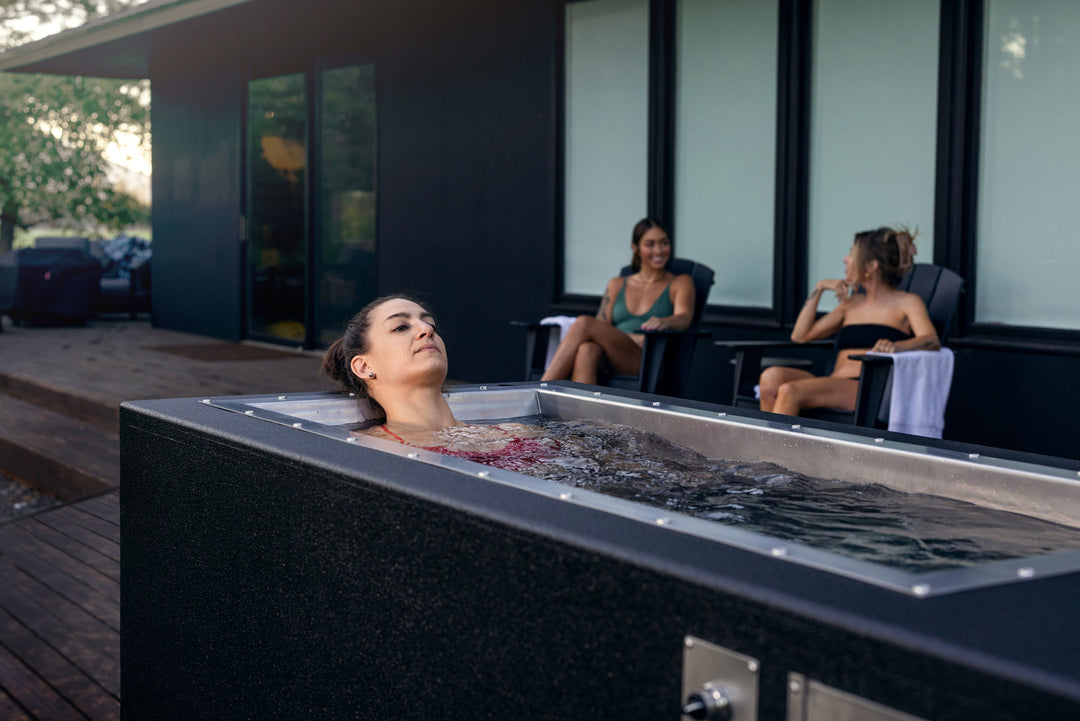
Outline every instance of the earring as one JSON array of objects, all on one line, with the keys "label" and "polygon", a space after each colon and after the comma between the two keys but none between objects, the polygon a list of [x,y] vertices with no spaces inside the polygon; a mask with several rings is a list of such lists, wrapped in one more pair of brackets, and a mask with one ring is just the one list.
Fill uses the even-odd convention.
[{"label": "earring", "polygon": [[376,377],[374,372],[370,372],[369,370],[368,377],[372,379],[373,379]]}]

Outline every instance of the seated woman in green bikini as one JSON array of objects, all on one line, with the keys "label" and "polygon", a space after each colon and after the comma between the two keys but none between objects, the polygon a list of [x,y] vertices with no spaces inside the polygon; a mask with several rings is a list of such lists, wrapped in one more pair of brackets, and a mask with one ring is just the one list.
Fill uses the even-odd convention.
[{"label": "seated woman in green bikini", "polygon": [[597,316],[579,316],[563,338],[541,380],[571,380],[595,385],[601,370],[623,375],[636,375],[640,367],[643,339],[642,330],[685,330],[691,324],[695,299],[695,289],[690,275],[673,275],[665,268],[673,253],[672,243],[666,231],[658,221],[646,217],[635,225],[632,236],[632,276],[612,278],[608,283]]}]

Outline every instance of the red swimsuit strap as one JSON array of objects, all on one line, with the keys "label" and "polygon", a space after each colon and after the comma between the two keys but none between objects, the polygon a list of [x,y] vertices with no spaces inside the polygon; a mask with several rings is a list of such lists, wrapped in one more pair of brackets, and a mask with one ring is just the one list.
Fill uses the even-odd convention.
[{"label": "red swimsuit strap", "polygon": [[396,439],[403,444],[407,444],[402,438],[391,431],[388,428],[384,423],[381,427],[384,432]]}]

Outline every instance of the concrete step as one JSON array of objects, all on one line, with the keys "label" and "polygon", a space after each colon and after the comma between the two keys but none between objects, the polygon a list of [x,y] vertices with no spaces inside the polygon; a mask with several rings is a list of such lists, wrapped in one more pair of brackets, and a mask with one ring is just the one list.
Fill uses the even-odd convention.
[{"label": "concrete step", "polygon": [[115,427],[109,429],[37,403],[31,403],[9,395],[0,395],[0,471],[35,488],[52,494],[64,500],[74,500],[105,490],[118,487],[120,482],[119,435]]}]

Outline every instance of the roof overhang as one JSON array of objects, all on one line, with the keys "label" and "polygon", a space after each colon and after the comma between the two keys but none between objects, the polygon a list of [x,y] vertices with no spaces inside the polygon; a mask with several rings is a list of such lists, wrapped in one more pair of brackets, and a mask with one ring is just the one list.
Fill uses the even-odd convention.
[{"label": "roof overhang", "polygon": [[147,78],[154,51],[156,38],[181,25],[194,25],[202,18],[232,7],[249,3],[254,0],[152,0],[147,3],[117,14],[98,19],[81,26],[0,53],[0,71],[122,78]]}]

